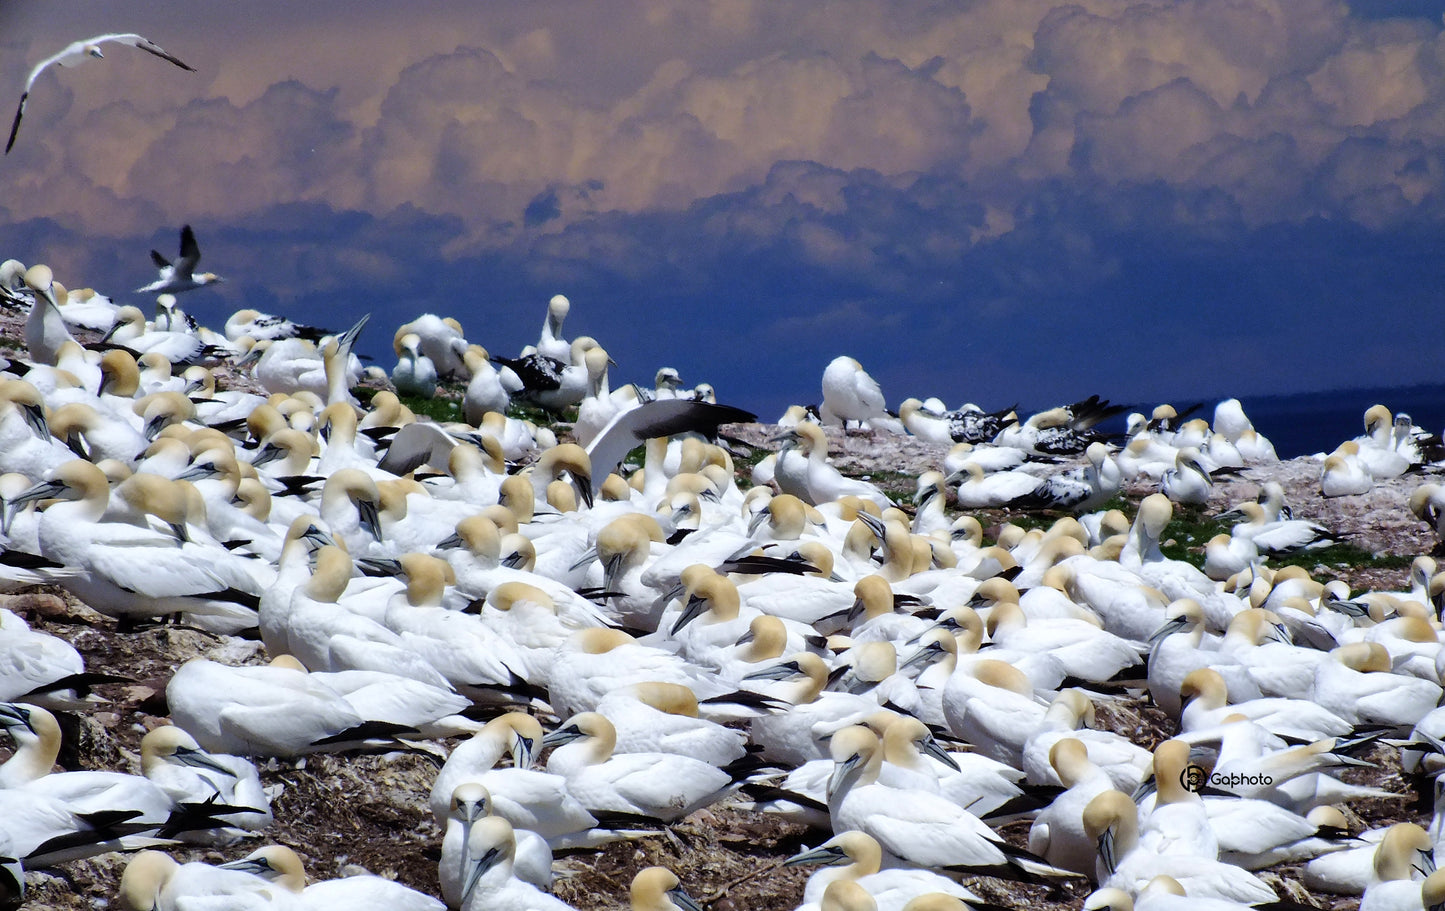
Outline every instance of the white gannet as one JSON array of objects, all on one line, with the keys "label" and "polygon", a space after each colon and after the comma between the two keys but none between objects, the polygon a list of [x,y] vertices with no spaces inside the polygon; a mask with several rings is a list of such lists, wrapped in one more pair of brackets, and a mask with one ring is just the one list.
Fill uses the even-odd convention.
[{"label": "white gannet", "polygon": [[[469,867],[468,841],[472,827],[479,820],[492,814],[491,795],[487,788],[477,782],[464,782],[453,790],[448,814],[444,822],[445,828],[438,871],[442,894],[449,907],[460,907],[463,889],[462,878]],[[513,869],[519,878],[541,888],[551,888],[553,851],[537,833],[514,827],[518,847]]]},{"label": "white gannet", "polygon": [[1034,862],[1026,852],[1013,848],[972,813],[927,791],[896,788],[877,783],[882,761],[882,747],[876,735],[864,726],[850,726],[835,732],[829,748],[835,765],[828,786],[828,806],[835,831],[859,830],[875,838],[890,857],[929,868],[937,866],[1016,879],[1049,868]]},{"label": "white gannet", "polygon": [[185,70],[195,72],[194,68],[147,39],[137,34],[120,33],[97,36],[74,42],[55,54],[43,60],[32,69],[27,79],[10,132],[5,151],[6,155],[14,145],[22,117],[25,111],[30,93],[37,78],[50,66],[73,67],[81,64],[92,58],[104,58],[99,45],[108,41],[131,46],[161,58]]},{"label": "white gannet", "polygon": [[223,869],[242,871],[275,884],[287,894],[278,897],[274,905],[301,911],[338,911],[343,908],[355,911],[444,911],[445,905],[436,899],[389,879],[371,873],[309,883],[300,858],[291,848],[280,845],[269,845],[257,850],[240,860],[223,865]]},{"label": "white gannet", "polygon": [[59,360],[62,348],[66,343],[75,341],[65,324],[59,310],[58,299],[64,288],[54,281],[52,269],[41,263],[23,272],[23,282],[33,298],[30,311],[24,327],[24,335],[27,351],[32,361],[39,365],[55,366]]},{"label": "white gannet", "polygon": [[194,273],[200,258],[199,247],[190,224],[181,228],[179,257],[172,262],[153,248],[151,258],[160,273],[156,281],[137,289],[137,293],[175,294],[226,281],[213,273]]},{"label": "white gannet", "polygon": [[535,349],[538,354],[560,361],[571,359],[571,344],[562,335],[563,324],[570,311],[570,301],[563,294],[558,294],[549,299],[546,317]]},{"label": "white gannet", "polygon": [[251,831],[263,830],[273,822],[269,797],[262,787],[256,767],[246,759],[233,755],[207,753],[181,727],[167,725],[153,729],[141,739],[141,772],[179,803],[203,803],[207,801],[246,809],[215,817],[236,828],[214,832],[215,838],[228,843]]},{"label": "white gannet", "polygon": [[1049,761],[1066,790],[1039,812],[1030,828],[1028,840],[1029,850],[1055,866],[1086,875],[1093,873],[1097,850],[1094,842],[1084,834],[1083,811],[1090,801],[1099,794],[1115,787],[1109,776],[1089,759],[1086,747],[1076,738],[1065,737],[1056,741],[1049,752]]},{"label": "white gannet", "polygon": [[893,868],[882,870],[882,849],[877,840],[865,832],[850,830],[838,834],[814,848],[799,852],[784,861],[784,866],[819,865],[823,868],[812,874],[804,888],[804,903],[820,902],[826,890],[840,882],[855,883],[874,899],[880,911],[900,911],[915,897],[930,893],[942,893],[966,901],[982,901],[975,894],[947,877],[925,869]]},{"label": "white gannet", "polygon": [[397,362],[391,373],[392,382],[399,394],[426,399],[432,398],[436,394],[438,374],[435,364],[420,351],[420,337],[414,332],[402,336],[396,345]]},{"label": "white gannet", "polygon": [[105,475],[93,464],[79,459],[63,464],[51,479],[22,494],[23,499],[59,498],[42,513],[39,531],[42,556],[83,571],[61,581],[67,590],[98,611],[119,617],[149,617],[183,611],[210,625],[232,631],[255,625],[259,595],[230,586],[199,557],[206,549],[188,550],[191,545],[178,546],[176,538],[124,523],[101,521],[111,497]]},{"label": "white gannet", "polygon": [[500,816],[488,816],[477,820],[472,826],[466,847],[467,866],[461,871],[462,911],[489,911],[493,909],[527,909],[531,911],[574,911],[570,906],[516,876],[514,869],[517,847],[513,826]]},{"label": "white gannet", "polygon": [[292,666],[231,667],[198,657],[180,666],[167,685],[166,694],[173,720],[208,751],[247,756],[295,756],[323,750],[344,750],[360,744],[392,744],[392,734],[409,732],[400,726],[367,722],[338,692]]},{"label": "white gannet", "polygon": [[701,760],[670,753],[615,754],[616,730],[607,718],[593,711],[573,716],[544,738],[545,745],[557,747],[548,759],[548,771],[566,777],[571,794],[591,811],[608,811],[640,815],[671,822],[718,800],[733,782],[728,772]]},{"label": "white gannet", "polygon": [[434,364],[441,379],[450,381],[465,375],[464,353],[469,349],[461,324],[455,319],[450,317],[440,317],[434,314],[424,314],[399,327],[394,334],[394,342],[406,334],[415,334],[419,337],[420,353]]},{"label": "white gannet", "polygon": [[130,858],[120,879],[117,898],[123,911],[171,911],[195,904],[206,907],[223,906],[234,911],[261,911],[276,907],[277,889],[270,883],[247,872],[196,862],[181,864],[168,855],[155,850],[144,850]]},{"label": "white gannet", "polygon": [[1192,446],[1178,449],[1173,467],[1165,471],[1160,479],[1160,490],[1173,502],[1183,504],[1207,504],[1213,488],[1213,483],[1209,473],[1201,463],[1200,451]]},{"label": "white gannet", "polygon": [[871,501],[883,509],[893,505],[891,499],[872,483],[846,477],[828,461],[828,443],[823,429],[815,424],[804,422],[778,435],[773,441],[782,443],[774,478],[784,493],[790,493],[813,505],[828,503],[846,495],[853,495]]},{"label": "white gannet", "polygon": [[683,889],[677,876],[665,867],[652,866],[642,869],[634,876],[629,892],[631,911],[701,911],[700,907]]},{"label": "white gannet", "polygon": [[1358,445],[1349,440],[1324,459],[1320,476],[1320,492],[1325,497],[1353,496],[1368,493],[1373,487],[1376,476],[1361,455]]},{"label": "white gannet", "polygon": [[481,427],[485,414],[492,412],[505,415],[512,396],[523,388],[520,380],[510,368],[504,366],[499,370],[491,364],[489,353],[479,345],[471,345],[462,357],[470,379],[463,398],[463,419],[474,426]]},{"label": "white gannet", "polygon": [[1129,797],[1117,791],[1106,791],[1093,798],[1084,810],[1083,818],[1085,835],[1099,845],[1094,878],[1101,887],[1121,889],[1128,894],[1137,894],[1154,876],[1167,875],[1179,881],[1190,895],[1206,898],[1219,898],[1251,904],[1275,901],[1278,897],[1270,887],[1248,871],[1215,858],[1189,853],[1160,854],[1144,844],[1140,835],[1138,809]]},{"label": "white gannet", "polygon": [[889,420],[882,391],[877,381],[868,374],[857,360],[841,355],[829,363],[822,376],[822,404],[819,412],[825,423],[841,423],[846,431],[849,421],[872,425],[876,422]]}]

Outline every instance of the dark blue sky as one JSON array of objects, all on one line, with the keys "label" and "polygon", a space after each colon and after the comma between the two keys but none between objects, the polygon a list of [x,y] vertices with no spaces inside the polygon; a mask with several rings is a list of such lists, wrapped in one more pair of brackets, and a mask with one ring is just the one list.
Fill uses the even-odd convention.
[{"label": "dark blue sky", "polygon": [[121,296],[150,279],[147,249],[173,250],[180,223],[195,225],[207,266],[231,280],[182,302],[217,327],[232,310],[249,305],[335,326],[374,313],[361,347],[389,366],[391,329],[423,311],[455,315],[475,341],[507,354],[534,340],[552,293],[573,299],[568,334],[594,334],[619,363],[619,380],[648,379],[663,364],[770,418],[790,402],[816,400],[822,367],[838,353],[854,355],[882,382],[889,401],[936,394],[951,403],[1044,405],[1093,393],[1129,402],[1439,381],[1445,165],[1445,57],[1440,4],[1318,1],[1051,4],[996,0],[939,7],[862,1],[801,5],[658,2],[434,4],[404,17],[390,4],[93,4],[86,22],[24,0],[0,7],[0,82],[19,88],[30,65],[77,37],[107,30],[137,30],[198,67],[191,75],[130,49],[38,81],[15,152],[0,162],[0,256],[52,263],[61,281]]}]

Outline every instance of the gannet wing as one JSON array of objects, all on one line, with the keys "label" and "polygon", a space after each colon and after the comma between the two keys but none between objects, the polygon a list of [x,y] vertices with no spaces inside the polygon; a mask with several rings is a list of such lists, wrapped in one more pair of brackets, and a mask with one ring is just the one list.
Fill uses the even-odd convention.
[{"label": "gannet wing", "polygon": [[586,449],[592,464],[592,481],[594,492],[600,492],[602,483],[630,451],[647,439],[689,432],[701,432],[714,437],[720,425],[730,423],[743,423],[755,421],[756,415],[735,407],[681,399],[654,401],[620,413],[609,422]]}]

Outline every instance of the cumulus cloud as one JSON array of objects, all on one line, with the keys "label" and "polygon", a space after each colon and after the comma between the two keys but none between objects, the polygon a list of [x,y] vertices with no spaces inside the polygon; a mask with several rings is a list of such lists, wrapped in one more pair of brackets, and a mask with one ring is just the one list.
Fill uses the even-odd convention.
[{"label": "cumulus cloud", "polygon": [[[105,238],[90,267],[125,270],[125,283],[145,270],[144,249],[186,220],[210,224],[207,264],[252,274],[224,291],[297,306],[330,306],[349,293],[363,305],[443,308],[464,299],[497,303],[490,325],[523,344],[538,316],[527,307],[558,289],[645,321],[688,310],[687,345],[732,347],[708,363],[778,351],[789,332],[826,334],[910,363],[876,370],[898,382],[933,377],[955,384],[1032,382],[1041,395],[1065,383],[1036,378],[1008,352],[1031,343],[1024,316],[1061,339],[1110,338],[1131,346],[1132,368],[1099,356],[1098,345],[1062,345],[1050,363],[1138,389],[1185,382],[1189,360],[1160,350],[1148,327],[1187,327],[1237,341],[1247,333],[1198,321],[1236,294],[1268,300],[1283,321],[1321,273],[1286,261],[1327,257],[1338,243],[1390,256],[1384,237],[1409,245],[1439,228],[1445,177],[1445,44],[1437,21],[1362,17],[1337,0],[981,0],[968,4],[841,2],[822,8],[737,0],[700,6],[687,0],[567,0],[541,8],[448,6],[404,14],[383,3],[309,4],[303,13],[257,0],[250,14],[168,18],[162,3],[137,25],[203,63],[195,76],[119,59],[42,79],[16,151],[0,168],[0,237],[13,252],[86,266],[82,238]],[[17,15],[41,37],[0,40],[0,78],[11,84],[76,25],[23,2]],[[1267,360],[1253,343],[1231,345],[1239,371]],[[1213,275],[1202,250],[1245,277],[1233,285]],[[1326,383],[1328,371],[1314,363],[1292,383]],[[778,368],[809,386],[814,365]],[[1276,263],[1251,258],[1256,244],[1273,244]],[[1380,276],[1382,268],[1354,259],[1359,274]]]}]

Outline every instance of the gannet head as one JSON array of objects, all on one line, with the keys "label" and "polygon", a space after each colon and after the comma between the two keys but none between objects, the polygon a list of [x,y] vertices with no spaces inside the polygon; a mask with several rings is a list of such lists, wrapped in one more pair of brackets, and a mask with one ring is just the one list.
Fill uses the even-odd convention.
[{"label": "gannet head", "polygon": [[700,906],[683,891],[679,880],[672,872],[663,867],[654,866],[643,869],[636,874],[630,887],[630,900],[632,911],[701,911]]},{"label": "gannet head", "polygon": [[146,850],[135,854],[128,862],[121,878],[117,896],[122,907],[128,911],[155,911],[159,906],[159,895],[180,865],[168,855],[158,851]]}]

